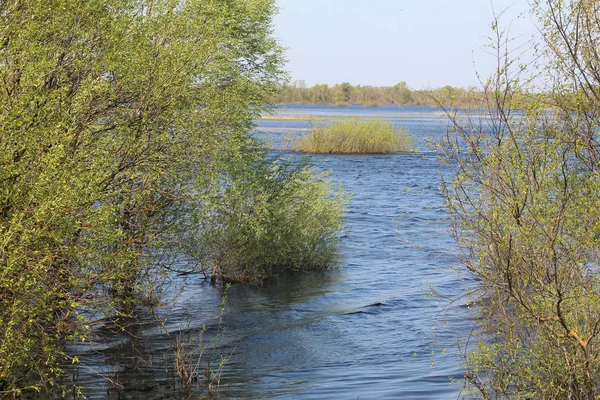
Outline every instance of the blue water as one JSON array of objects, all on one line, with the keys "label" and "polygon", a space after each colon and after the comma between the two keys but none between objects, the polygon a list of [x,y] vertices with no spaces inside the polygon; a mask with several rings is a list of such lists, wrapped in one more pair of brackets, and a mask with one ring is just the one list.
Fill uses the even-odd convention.
[{"label": "blue water", "polygon": [[370,118],[374,117],[390,121],[394,125],[407,129],[415,140],[416,150],[422,153],[431,153],[430,140],[439,141],[448,126],[448,120],[444,118],[442,110],[424,106],[393,106],[371,107],[358,106],[336,107],[321,105],[312,106],[306,105],[288,105],[277,108],[275,115],[285,117],[300,117],[309,119],[295,120],[291,119],[285,120],[256,120],[258,136],[264,139],[271,145],[277,148],[289,148],[288,141],[299,135],[307,134],[311,126],[326,123],[337,118],[350,117]]},{"label": "blue water", "polygon": [[[347,215],[349,234],[341,243],[339,268],[325,272],[283,276],[260,287],[234,285],[228,292],[228,304],[221,323],[225,331],[213,353],[228,357],[221,374],[218,396],[224,399],[271,398],[288,399],[449,399],[458,397],[461,385],[451,381],[461,377],[461,358],[456,341],[464,343],[472,325],[462,299],[452,303],[444,298],[460,298],[468,282],[459,275],[456,243],[449,233],[450,225],[439,188],[440,164],[426,142],[441,139],[447,125],[437,110],[426,107],[363,107],[290,106],[277,110],[281,115],[331,117],[351,115],[381,117],[407,129],[415,139],[418,152],[392,155],[330,155],[313,157],[312,162],[317,168],[332,171],[328,179],[341,183],[345,190],[353,194]],[[185,289],[177,294],[175,304],[158,312],[166,321],[163,328],[157,325],[154,316],[141,317],[135,333],[99,342],[96,348],[78,348],[84,363],[118,381],[120,398],[156,399],[173,397],[174,378],[167,378],[159,354],[168,350],[173,342],[164,335],[165,330],[173,335],[180,330],[196,333],[205,325],[207,339],[217,332],[222,289],[211,285],[197,276],[188,276]],[[285,136],[306,134],[312,121],[258,120],[255,135],[276,143]],[[99,376],[80,368],[78,377],[88,398],[105,398],[115,391]],[[131,361],[141,354],[154,361],[145,364]],[[283,151],[273,154],[293,159],[296,154]],[[433,287],[440,295],[431,295]]]}]

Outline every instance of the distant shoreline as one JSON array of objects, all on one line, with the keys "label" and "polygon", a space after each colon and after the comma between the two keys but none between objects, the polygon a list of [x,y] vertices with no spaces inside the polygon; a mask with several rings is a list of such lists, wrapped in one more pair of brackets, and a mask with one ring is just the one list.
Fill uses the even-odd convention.
[{"label": "distant shoreline", "polygon": [[[455,107],[469,109],[488,107],[487,96],[483,88],[472,87],[466,88],[447,86],[429,90],[414,90],[409,88],[405,82],[401,82],[393,86],[369,86],[353,85],[346,82],[331,86],[324,84],[318,84],[308,88],[301,80],[282,86],[279,91],[271,96],[271,104],[305,105],[354,106],[374,107],[385,106],[427,106],[436,108],[443,107]],[[524,93],[514,93],[513,101],[516,108],[520,108],[532,101],[538,101],[541,94]]]}]

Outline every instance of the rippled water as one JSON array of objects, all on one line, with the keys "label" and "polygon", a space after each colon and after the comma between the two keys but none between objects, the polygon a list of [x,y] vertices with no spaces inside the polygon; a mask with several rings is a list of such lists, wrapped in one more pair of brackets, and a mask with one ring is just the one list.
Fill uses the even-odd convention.
[{"label": "rippled water", "polygon": [[[228,303],[222,322],[225,332],[214,353],[230,357],[222,369],[219,398],[370,399],[432,399],[457,398],[461,384],[451,384],[451,376],[460,379],[462,362],[456,340],[466,340],[471,325],[463,302],[449,303],[440,297],[428,295],[431,287],[451,298],[460,298],[466,283],[452,268],[458,265],[455,242],[449,234],[449,221],[439,189],[440,164],[426,145],[426,138],[438,139],[446,127],[436,110],[422,107],[341,108],[295,106],[278,111],[287,116],[309,115],[332,117],[343,115],[380,116],[406,128],[416,139],[418,153],[378,156],[356,155],[313,156],[313,164],[318,168],[331,171],[330,179],[340,183],[353,195],[347,216],[350,233],[342,242],[340,268],[331,271],[279,277],[260,288],[242,285],[233,286],[228,292]],[[96,374],[78,366],[78,380],[89,398],[157,399],[174,397],[175,381],[165,370],[171,363],[162,356],[174,343],[164,335],[165,329],[173,334],[183,329],[193,337],[206,325],[205,341],[209,341],[217,331],[222,290],[193,275],[174,279],[173,288],[186,279],[185,290],[178,295],[174,306],[159,311],[160,318],[169,318],[161,328],[152,315],[138,317],[133,333],[90,346],[75,347],[83,363],[93,368]],[[276,142],[285,134],[304,134],[311,121],[258,120],[257,134]],[[100,372],[123,385],[122,389],[111,388],[96,372]],[[281,157],[298,157],[292,153],[280,152]]]}]

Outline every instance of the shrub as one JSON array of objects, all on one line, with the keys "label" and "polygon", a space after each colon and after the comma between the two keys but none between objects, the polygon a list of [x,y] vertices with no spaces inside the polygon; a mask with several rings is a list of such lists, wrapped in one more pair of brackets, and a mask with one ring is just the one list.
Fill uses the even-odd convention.
[{"label": "shrub", "polygon": [[[493,24],[496,41],[493,46],[498,56],[497,70],[484,87],[489,107],[485,121],[475,117],[452,115],[454,126],[445,142],[446,160],[454,178],[444,186],[447,201],[455,219],[455,233],[464,251],[463,264],[478,280],[478,288],[472,294],[478,303],[477,336],[478,346],[468,346],[465,369],[465,397],[489,399],[600,399],[600,223],[600,159],[598,129],[600,125],[600,76],[597,72],[600,64],[600,27],[597,23],[598,2],[583,0],[539,0],[532,2],[543,42],[536,50],[532,65],[524,65],[509,53],[513,40],[506,31],[498,30],[498,18]],[[544,102],[530,101],[524,111],[513,108],[522,92],[540,93],[540,89],[547,90]]]},{"label": "shrub", "polygon": [[223,180],[220,192],[203,205],[203,211],[198,213],[196,234],[187,238],[189,254],[196,260],[205,273],[212,269],[212,278],[227,281],[242,281],[258,283],[283,271],[318,270],[332,266],[337,257],[337,246],[343,226],[344,210],[349,197],[341,190],[334,191],[323,173],[317,174],[304,162],[298,165],[260,159],[253,165],[246,166],[230,172]]},{"label": "shrub", "polygon": [[363,153],[377,154],[413,151],[412,140],[405,129],[392,126],[389,122],[379,119],[361,120],[357,118],[335,121],[328,125],[318,125],[312,128],[310,134],[298,139],[292,146],[292,150],[310,153]]}]

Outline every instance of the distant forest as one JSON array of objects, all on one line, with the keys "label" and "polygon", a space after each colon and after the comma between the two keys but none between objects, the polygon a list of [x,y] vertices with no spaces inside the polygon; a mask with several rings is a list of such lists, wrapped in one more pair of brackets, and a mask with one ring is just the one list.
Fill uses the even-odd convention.
[{"label": "distant forest", "polygon": [[[464,88],[453,87],[448,85],[441,88],[430,90],[411,90],[404,81],[392,86],[355,86],[346,82],[330,86],[326,84],[318,84],[308,88],[303,80],[299,80],[283,86],[279,92],[272,99],[272,104],[323,104],[340,106],[355,105],[371,106],[392,105],[416,105],[438,107],[442,105],[469,108],[487,107],[483,89],[474,87]],[[516,101],[515,107],[519,108],[531,99],[531,95],[521,94],[514,97]]]}]

